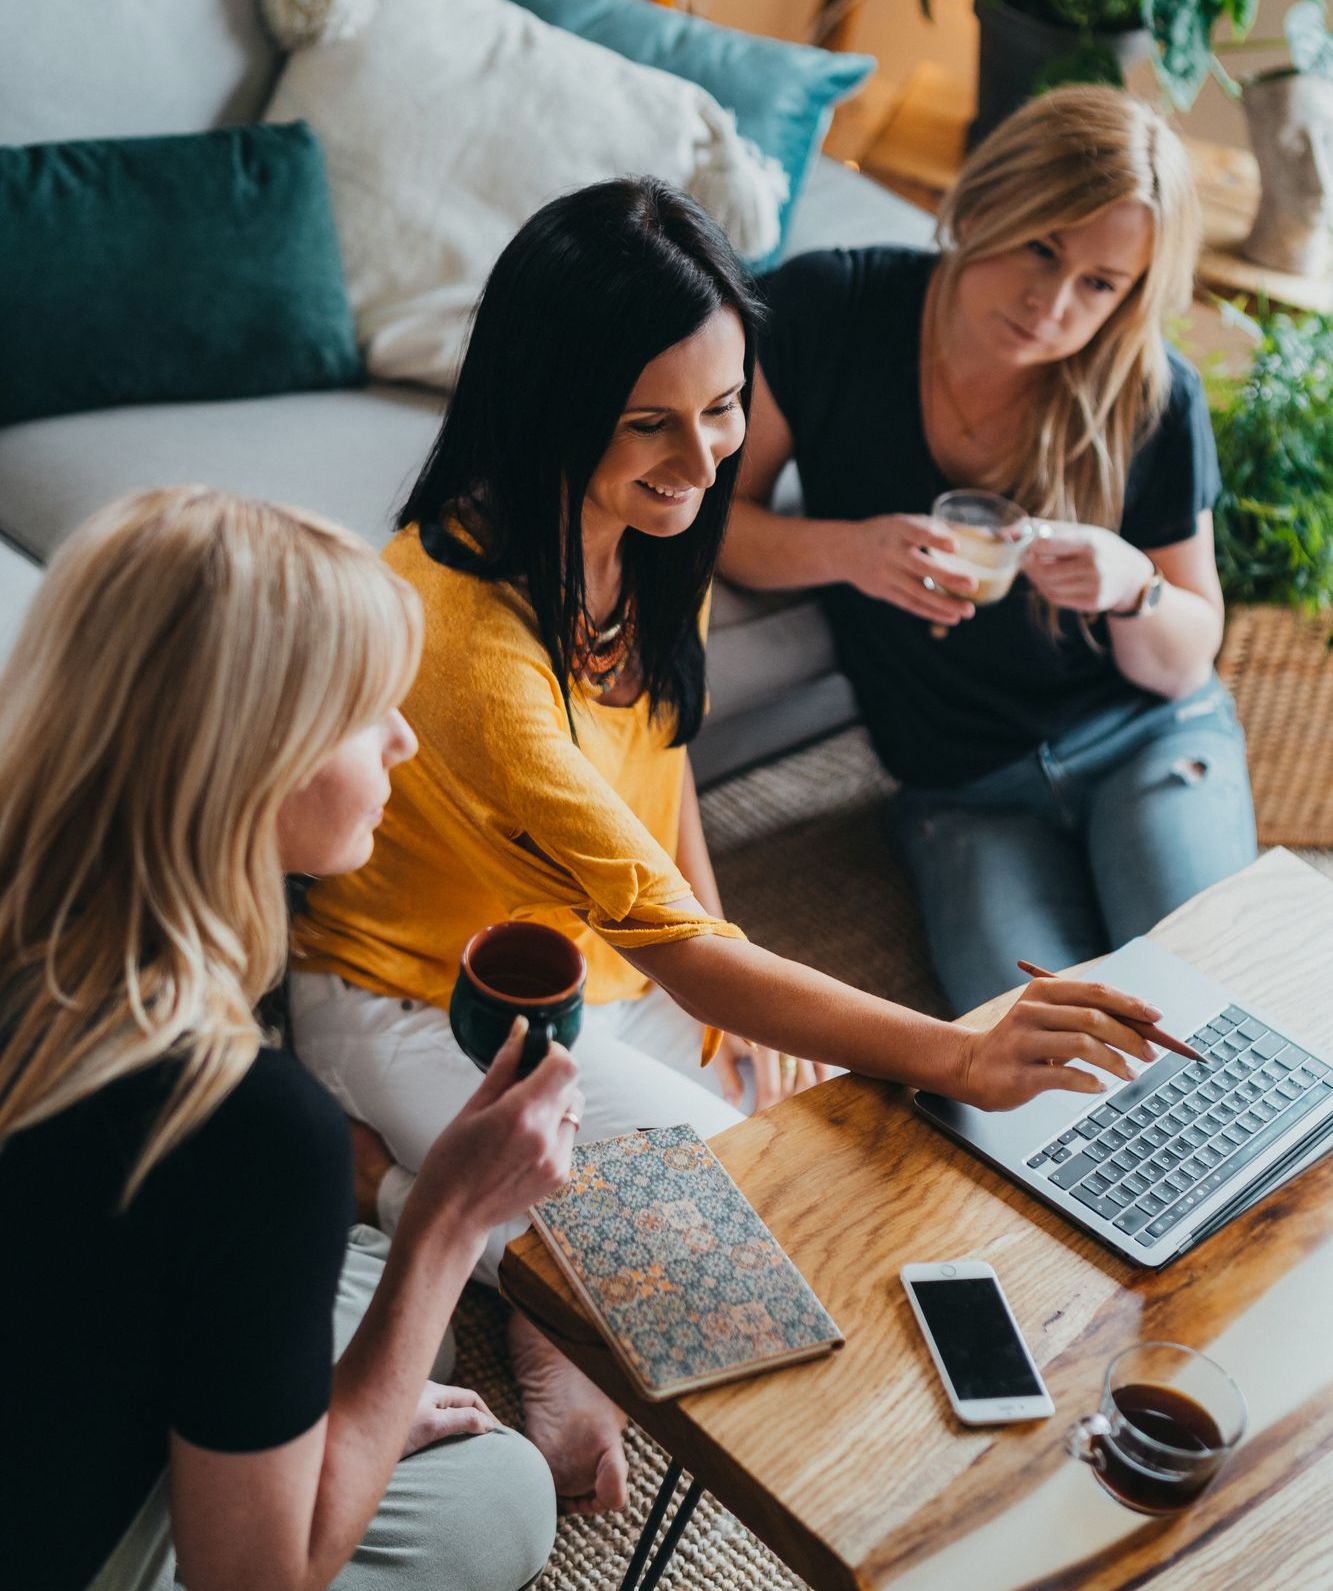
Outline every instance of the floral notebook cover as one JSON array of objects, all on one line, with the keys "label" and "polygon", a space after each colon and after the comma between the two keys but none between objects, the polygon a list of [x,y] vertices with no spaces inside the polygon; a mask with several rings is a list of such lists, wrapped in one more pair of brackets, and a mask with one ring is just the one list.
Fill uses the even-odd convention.
[{"label": "floral notebook cover", "polygon": [[575,1147],[570,1179],[562,1191],[532,1208],[534,1224],[645,1400],[655,1401],[823,1354],[843,1344],[842,1334],[797,1269],[707,1145],[690,1127],[682,1124]]}]

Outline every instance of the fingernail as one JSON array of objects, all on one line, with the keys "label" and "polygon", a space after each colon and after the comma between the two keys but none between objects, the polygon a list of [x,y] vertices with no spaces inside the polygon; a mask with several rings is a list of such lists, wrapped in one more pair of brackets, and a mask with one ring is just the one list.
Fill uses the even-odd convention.
[{"label": "fingernail", "polygon": [[1151,1005],[1145,1004],[1143,1008],[1146,1014],[1149,1019],[1155,1021],[1161,1018],[1163,1014],[1163,1010]]},{"label": "fingernail", "polygon": [[524,1014],[520,1014],[515,1017],[510,1030],[510,1038],[522,1038],[527,1035],[529,1028],[529,1020]]}]

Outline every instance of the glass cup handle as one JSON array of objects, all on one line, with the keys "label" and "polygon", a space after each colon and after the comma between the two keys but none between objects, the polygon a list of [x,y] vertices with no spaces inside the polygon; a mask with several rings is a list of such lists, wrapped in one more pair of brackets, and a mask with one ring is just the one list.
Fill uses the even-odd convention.
[{"label": "glass cup handle", "polygon": [[1071,1457],[1103,1470],[1106,1463],[1105,1454],[1097,1444],[1098,1440],[1109,1436],[1112,1431],[1111,1423],[1104,1414],[1099,1412],[1083,1418],[1070,1427],[1065,1436],[1065,1450]]}]

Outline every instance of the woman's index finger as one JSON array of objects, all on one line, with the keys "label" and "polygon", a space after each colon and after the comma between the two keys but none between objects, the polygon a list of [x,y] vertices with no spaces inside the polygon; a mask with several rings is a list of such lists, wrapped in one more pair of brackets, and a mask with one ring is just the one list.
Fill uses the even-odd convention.
[{"label": "woman's index finger", "polygon": [[1059,1004],[1092,1005],[1113,1016],[1152,1022],[1162,1015],[1161,1010],[1139,997],[1098,981],[1086,981],[1057,977],[1040,979],[1041,997]]}]

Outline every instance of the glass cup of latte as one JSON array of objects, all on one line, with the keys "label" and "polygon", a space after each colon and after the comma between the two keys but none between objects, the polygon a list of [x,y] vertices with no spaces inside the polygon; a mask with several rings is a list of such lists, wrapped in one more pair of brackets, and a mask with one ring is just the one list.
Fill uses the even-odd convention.
[{"label": "glass cup of latte", "polygon": [[[940,573],[932,578],[938,588],[985,607],[1006,597],[1020,568],[1027,547],[1036,536],[1036,527],[1023,508],[997,493],[981,490],[965,489],[946,492],[935,499],[930,514],[945,523],[959,544],[955,555],[932,548],[930,556]],[[950,586],[950,576],[970,576],[977,584],[972,592]],[[932,626],[932,634],[939,638],[949,633],[946,626]]]}]

